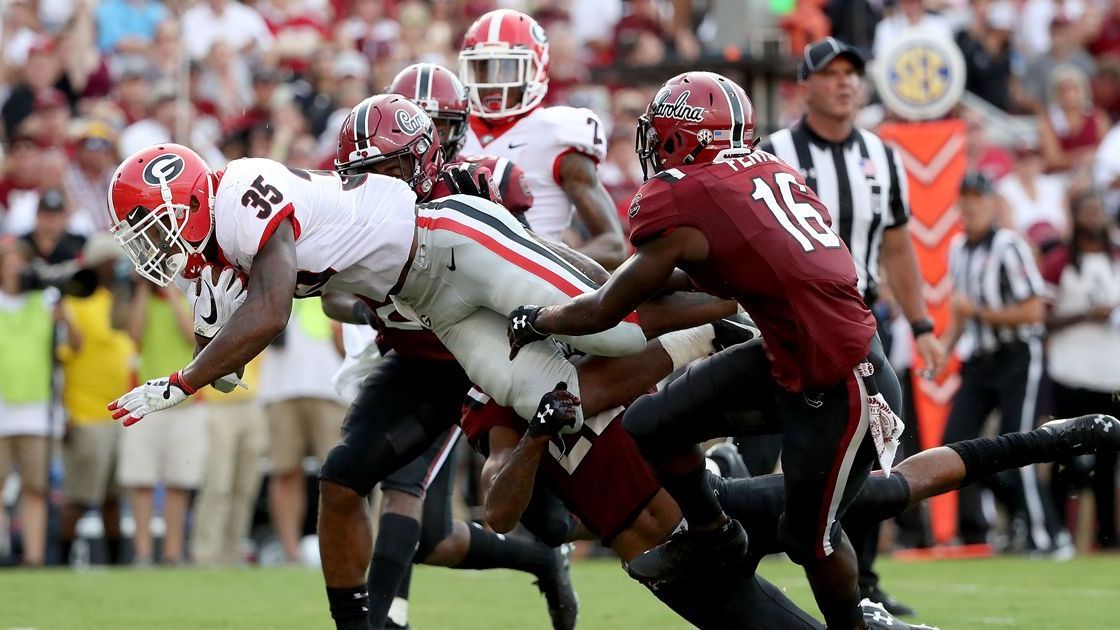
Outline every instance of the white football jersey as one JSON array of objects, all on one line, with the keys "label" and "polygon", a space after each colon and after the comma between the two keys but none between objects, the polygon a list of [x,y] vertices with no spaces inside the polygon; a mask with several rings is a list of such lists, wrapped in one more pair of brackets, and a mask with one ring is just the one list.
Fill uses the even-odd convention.
[{"label": "white football jersey", "polygon": [[605,132],[597,115],[589,109],[563,106],[538,108],[518,119],[510,127],[499,127],[487,132],[473,118],[462,154],[482,154],[505,158],[525,170],[535,204],[525,213],[529,223],[535,232],[549,239],[559,241],[564,230],[570,225],[574,209],[569,198],[558,182],[559,159],[571,150],[583,153],[601,162],[606,156]]},{"label": "white football jersey", "polygon": [[298,271],[296,298],[318,295],[324,287],[358,294],[380,301],[385,300],[407,262],[415,235],[415,194],[408,185],[398,179],[374,175],[342,178],[334,172],[291,169],[275,161],[259,158],[246,158],[230,162],[221,178],[215,200],[215,237],[222,253],[231,264],[250,276],[254,257],[283,220],[291,218],[295,234]]}]

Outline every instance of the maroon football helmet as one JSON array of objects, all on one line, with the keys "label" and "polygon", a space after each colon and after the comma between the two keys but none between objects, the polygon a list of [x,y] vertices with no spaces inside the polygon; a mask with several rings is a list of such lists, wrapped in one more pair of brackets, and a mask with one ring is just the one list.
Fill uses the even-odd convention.
[{"label": "maroon football helmet", "polygon": [[[437,125],[442,145],[444,163],[453,161],[460,150],[465,140],[469,103],[466,89],[455,73],[441,66],[430,63],[417,63],[404,68],[392,81],[386,92],[400,95],[411,99],[427,112]],[[446,129],[439,127],[441,120],[447,123]]]},{"label": "maroon football helmet", "polygon": [[417,104],[397,94],[383,94],[369,97],[353,108],[340,130],[334,169],[344,175],[378,172],[374,167],[395,159],[400,167],[400,178],[410,185],[420,198],[425,198],[431,191],[442,164],[438,134],[431,119]]},{"label": "maroon football helmet", "polygon": [[753,150],[755,121],[753,105],[741,87],[724,76],[710,72],[694,71],[681,74],[667,81],[656,94],[637,125],[636,147],[646,178],[664,169],[690,164],[710,162],[723,155],[746,154]]}]

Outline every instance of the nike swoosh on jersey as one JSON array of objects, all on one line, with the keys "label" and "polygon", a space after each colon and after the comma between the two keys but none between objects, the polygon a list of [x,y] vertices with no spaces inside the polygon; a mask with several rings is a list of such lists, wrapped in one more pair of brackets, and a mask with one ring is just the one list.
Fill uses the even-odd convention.
[{"label": "nike swoosh on jersey", "polygon": [[518,143],[520,144],[509,143],[508,148],[510,149],[514,149],[522,147],[527,145],[529,143],[525,142],[527,143]]}]

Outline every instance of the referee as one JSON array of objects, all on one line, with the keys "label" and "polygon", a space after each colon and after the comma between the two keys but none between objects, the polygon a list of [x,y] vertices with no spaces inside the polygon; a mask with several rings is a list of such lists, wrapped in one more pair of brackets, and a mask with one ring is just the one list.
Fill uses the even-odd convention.
[{"label": "referee", "polygon": [[[859,95],[865,63],[858,50],[830,37],[806,46],[799,70],[799,84],[806,112],[802,119],[790,128],[775,132],[760,146],[797,169],[831,213],[831,229],[841,237],[853,255],[860,289],[868,306],[873,308],[879,296],[880,263],[886,272],[885,278],[903,313],[910,323],[924,367],[930,373],[940,372],[946,355],[933,330],[923,296],[923,282],[906,225],[910,214],[905,170],[898,154],[875,134],[855,126],[854,121],[860,107]],[[863,524],[844,523],[860,561],[860,584],[862,595],[882,604],[892,613],[903,616],[914,612],[882,592],[872,568],[878,544],[879,522]]]},{"label": "referee", "polygon": [[[945,337],[949,348],[961,341],[961,385],[955,397],[945,429],[943,443],[977,437],[991,411],[999,409],[1001,433],[1032,431],[1038,418],[1039,391],[1044,369],[1042,339],[1045,310],[1042,295],[1045,286],[1028,244],[1014,231],[996,226],[994,196],[991,182],[983,174],[971,173],[962,181],[959,207],[965,232],[950,245],[949,269],[954,285],[951,322]],[[999,476],[1000,481],[1010,490],[1009,507],[1027,519],[1029,540],[1036,551],[1062,553],[1068,549],[1068,535],[1057,524],[1048,493],[1042,491],[1033,465]],[[984,542],[987,526],[976,494],[972,506],[966,493],[961,496],[961,537],[967,542]]]}]

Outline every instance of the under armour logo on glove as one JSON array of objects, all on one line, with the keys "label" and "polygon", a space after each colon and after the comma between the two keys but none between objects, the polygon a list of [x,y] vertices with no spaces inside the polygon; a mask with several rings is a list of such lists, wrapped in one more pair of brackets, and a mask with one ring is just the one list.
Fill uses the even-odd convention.
[{"label": "under armour logo on glove", "polygon": [[507,335],[511,348],[509,357],[510,361],[515,358],[521,348],[533,342],[547,339],[549,334],[537,330],[534,325],[542,308],[531,304],[519,307],[510,313],[507,328]]},{"label": "under armour logo on glove", "polygon": [[580,402],[579,398],[567,390],[567,383],[559,382],[555,389],[543,396],[533,419],[529,424],[528,432],[531,437],[549,436],[554,437],[562,433],[570,433],[578,430],[580,424],[579,408]]}]

